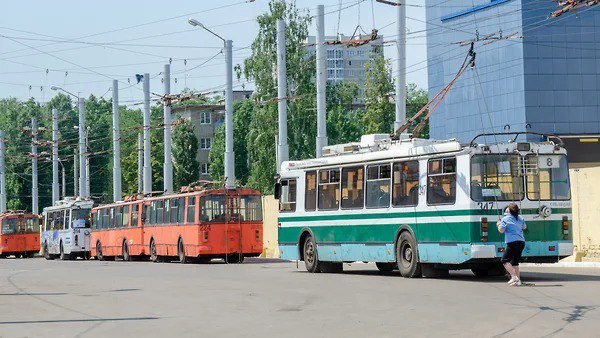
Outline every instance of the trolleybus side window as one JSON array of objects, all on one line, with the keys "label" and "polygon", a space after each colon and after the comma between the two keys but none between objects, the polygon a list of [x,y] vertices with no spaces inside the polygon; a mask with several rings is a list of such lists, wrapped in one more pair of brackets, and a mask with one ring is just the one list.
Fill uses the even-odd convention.
[{"label": "trolleybus side window", "polygon": [[389,207],[390,203],[390,164],[382,164],[380,165],[372,165],[367,167],[367,171],[366,194],[367,198],[366,205],[369,208],[382,208]]},{"label": "trolleybus side window", "polygon": [[185,207],[185,199],[184,197],[180,197],[179,200],[178,205],[179,203],[178,214],[178,220],[177,222],[181,224],[184,223]]},{"label": "trolleybus side window", "polygon": [[149,224],[156,224],[156,212],[155,214],[156,205],[157,201],[153,201],[148,205],[146,206],[147,210],[147,217],[149,217]]},{"label": "trolleybus side window", "polygon": [[261,221],[263,217],[262,214],[262,200],[260,195],[241,195],[240,198],[240,212],[242,216],[242,221]]},{"label": "trolleybus side window", "polygon": [[484,154],[482,155],[474,155],[471,159],[471,198],[475,201],[481,202],[486,201],[509,201],[522,200],[524,197],[524,188],[523,179],[519,172],[521,157],[516,154]]},{"label": "trolleybus side window", "polygon": [[131,226],[133,227],[137,227],[138,225],[138,204],[136,203],[131,206]]},{"label": "trolleybus side window", "polygon": [[282,212],[293,212],[296,210],[297,180],[295,179],[290,179],[286,180],[281,180],[281,196],[279,200],[280,205],[279,206],[279,210]]},{"label": "trolleybus side window", "polygon": [[364,206],[364,167],[360,166],[361,167],[353,167],[343,168],[342,170],[341,209],[362,209]]},{"label": "trolleybus side window", "polygon": [[115,208],[113,207],[112,206],[109,210],[109,222],[108,227],[112,229],[113,228],[115,227]]},{"label": "trolleybus side window", "polygon": [[318,210],[335,210],[339,209],[340,201],[340,169],[329,169],[327,170],[320,170],[319,173],[318,196]]},{"label": "trolleybus side window", "polygon": [[156,218],[156,224],[163,224],[163,218],[164,204],[164,200],[159,200],[157,201],[156,202],[155,208]]},{"label": "trolleybus side window", "polygon": [[305,186],[305,211],[316,211],[317,181],[317,175],[316,171],[310,171],[306,173]]},{"label": "trolleybus side window", "polygon": [[130,213],[129,211],[130,207],[129,205],[125,205],[124,207],[123,205],[122,220],[122,227],[129,227],[130,219]]},{"label": "trolleybus side window", "polygon": [[187,223],[194,223],[195,221],[195,212],[196,208],[195,203],[195,197],[188,196],[187,215]]},{"label": "trolleybus side window", "polygon": [[169,199],[165,199],[167,200],[164,200],[164,205],[163,220],[163,224],[170,224],[171,203]]},{"label": "trolleybus side window", "polygon": [[115,227],[117,228],[121,228],[123,224],[123,208],[124,207],[120,206],[116,208],[116,218]]},{"label": "trolleybus side window", "polygon": [[53,230],[52,223],[53,225],[53,214],[52,212],[48,212],[45,216],[45,224],[44,231],[48,231]]},{"label": "trolleybus side window", "polygon": [[419,161],[409,161],[407,162],[399,162],[393,164],[393,173],[392,206],[415,206],[418,204],[419,188]]},{"label": "trolleybus side window", "polygon": [[442,159],[428,160],[428,172],[427,203],[430,205],[445,204],[454,204],[456,199],[456,158],[446,158]]},{"label": "trolleybus side window", "polygon": [[110,210],[107,208],[105,208],[101,210],[102,212],[102,223],[101,225],[102,229],[107,229],[109,228],[110,216]]},{"label": "trolleybus side window", "polygon": [[179,199],[175,198],[172,198],[170,202],[170,223],[172,224],[176,224],[178,223],[179,205]]},{"label": "trolleybus side window", "polygon": [[527,197],[531,200],[570,200],[569,175],[566,155],[542,154],[538,155],[528,155],[525,159],[525,165],[527,180]]},{"label": "trolleybus side window", "polygon": [[[62,211],[58,212],[59,215],[57,225],[57,229],[61,229],[60,230],[69,228],[67,224],[67,226],[65,226],[65,210],[60,210]],[[66,217],[68,218],[68,214]]]}]

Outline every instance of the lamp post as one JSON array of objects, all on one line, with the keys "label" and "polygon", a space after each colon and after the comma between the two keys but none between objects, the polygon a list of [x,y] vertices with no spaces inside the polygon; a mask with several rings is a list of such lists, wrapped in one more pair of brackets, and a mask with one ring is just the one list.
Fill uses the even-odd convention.
[{"label": "lamp post", "polygon": [[206,27],[196,19],[190,18],[187,23],[195,27],[200,27],[223,41],[224,45],[224,50],[226,62],[226,80],[225,103],[225,122],[226,144],[224,159],[225,175],[226,180],[225,185],[226,188],[235,188],[235,160],[233,146],[233,73],[232,50],[232,40],[227,40]]},{"label": "lamp post", "polygon": [[60,87],[56,86],[51,86],[51,90],[57,91],[61,91],[65,93],[70,95],[78,100],[79,120],[78,130],[79,142],[79,190],[80,196],[85,197],[89,195],[86,188],[86,165],[85,161],[84,156],[86,152],[85,147],[85,127],[84,104],[84,99]]}]

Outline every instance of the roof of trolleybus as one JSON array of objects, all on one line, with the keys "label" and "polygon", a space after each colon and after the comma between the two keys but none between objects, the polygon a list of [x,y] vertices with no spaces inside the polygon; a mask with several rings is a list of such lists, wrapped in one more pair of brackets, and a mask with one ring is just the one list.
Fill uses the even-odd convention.
[{"label": "roof of trolleybus", "polygon": [[50,206],[43,208],[43,213],[62,210],[67,209],[73,208],[84,209],[90,209],[94,206],[94,201],[90,199],[78,197],[77,198],[69,197],[65,198],[65,199],[57,201],[55,205]]}]

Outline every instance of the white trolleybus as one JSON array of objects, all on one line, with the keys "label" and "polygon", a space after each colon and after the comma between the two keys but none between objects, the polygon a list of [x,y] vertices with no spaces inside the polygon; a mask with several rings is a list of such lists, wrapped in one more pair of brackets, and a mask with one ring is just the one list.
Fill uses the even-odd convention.
[{"label": "white trolleybus", "polygon": [[[570,192],[566,151],[557,137],[532,133],[480,134],[467,147],[454,140],[437,141],[419,138],[392,140],[388,134],[364,135],[360,142],[325,147],[321,158],[284,162],[277,178],[274,195],[279,198],[278,235],[280,252],[282,259],[303,260],[308,272],[337,272],[342,270],[342,262],[376,262],[377,268],[383,271],[399,270],[403,277],[446,276],[449,270],[470,269],[479,276],[504,274],[500,261],[505,247],[503,234],[497,232],[496,223],[509,203],[517,202],[528,225],[523,260],[536,263],[553,262],[572,254],[571,213]],[[494,144],[475,143],[483,136]],[[517,141],[522,138],[535,141]]]},{"label": "white trolleybus", "polygon": [[89,259],[90,255],[90,215],[93,204],[92,199],[68,197],[62,200],[57,201],[55,205],[43,209],[43,215],[42,250],[44,257],[49,260],[59,257],[62,260],[74,259],[78,257]]}]

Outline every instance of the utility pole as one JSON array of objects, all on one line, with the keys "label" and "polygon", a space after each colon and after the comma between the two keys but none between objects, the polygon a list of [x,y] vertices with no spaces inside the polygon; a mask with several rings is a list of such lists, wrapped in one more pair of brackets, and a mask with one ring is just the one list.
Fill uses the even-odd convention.
[{"label": "utility pole", "polygon": [[326,117],[326,50],[324,30],[324,5],[317,5],[317,17],[316,24],[317,28],[316,47],[316,63],[317,79],[316,83],[317,91],[317,127],[316,150],[316,157],[318,158],[322,156],[322,150],[324,146],[327,146]]},{"label": "utility pole", "polygon": [[226,78],[226,89],[225,106],[226,110],[225,117],[226,141],[225,158],[225,175],[226,179],[225,186],[227,188],[235,188],[235,160],[233,146],[233,73],[232,50],[232,40],[225,40]]},{"label": "utility pole", "polygon": [[394,126],[394,130],[396,130],[405,124],[406,120],[406,42],[406,8],[405,8],[404,0],[397,6],[397,39],[396,43],[397,49],[397,69],[395,101],[396,104],[395,109],[395,114],[396,116]]},{"label": "utility pole", "polygon": [[85,159],[85,189],[86,193],[85,197],[90,197],[91,195],[90,180],[90,154],[88,145],[89,141],[89,129],[86,129],[85,136],[85,152],[86,152],[84,157]]},{"label": "utility pole", "polygon": [[143,174],[144,154],[143,141],[143,137],[141,133],[138,133],[138,192],[142,192],[143,190]]},{"label": "utility pole", "polygon": [[62,172],[61,170],[62,176],[62,193],[61,197],[64,199],[66,196],[66,171],[63,163],[61,161],[61,166]]},{"label": "utility pole", "polygon": [[[164,130],[164,162],[163,166],[164,184],[164,191],[168,193],[173,193],[173,178],[172,155],[172,139],[171,132],[172,134],[171,117],[171,103],[169,99],[164,100],[164,114],[163,118]],[[166,99],[169,96],[170,92],[170,64],[164,64],[164,93]]]},{"label": "utility pole", "polygon": [[38,199],[39,201],[38,186],[38,162],[37,141],[38,143],[37,134],[37,120],[34,116],[31,120],[32,143],[31,147],[32,155],[32,191],[31,189],[32,197],[32,214],[38,214],[39,212]]},{"label": "utility pole", "polygon": [[4,131],[0,129],[0,214],[6,212],[6,206],[7,202],[6,193],[6,183],[5,179],[6,171],[5,163],[6,149],[4,136]]},{"label": "utility pole", "polygon": [[113,123],[113,201],[116,202],[121,200],[122,189],[121,188],[121,180],[120,149],[120,136],[118,92],[118,80],[113,80],[112,95]]},{"label": "utility pole", "polygon": [[[58,201],[59,197],[58,167],[58,110],[55,108],[53,108],[52,113],[52,205],[55,205],[56,201]],[[80,121],[81,124],[81,118]]]},{"label": "utility pole", "polygon": [[150,77],[149,73],[145,73],[143,76],[144,107],[143,118],[144,151],[143,176],[143,193],[146,194],[152,192],[152,179],[151,156],[150,123],[151,125],[150,116]]},{"label": "utility pole", "polygon": [[78,155],[78,151],[76,148],[74,151],[74,166],[73,164],[74,172],[74,195],[75,197],[79,196],[78,182],[79,176],[79,172]]},{"label": "utility pole", "polygon": [[79,140],[79,166],[80,164],[79,173],[80,173],[79,180],[79,192],[82,197],[87,197],[89,192],[86,189],[86,184],[87,176],[85,154],[86,154],[85,131],[84,99],[85,98],[78,98],[79,120],[78,132]]},{"label": "utility pole", "polygon": [[285,21],[281,19],[277,21],[277,77],[278,99],[278,120],[279,124],[278,129],[277,156],[277,172],[281,171],[281,164],[285,161],[289,161],[289,148],[287,138],[287,89],[286,58],[286,38],[285,34],[286,30]]}]

